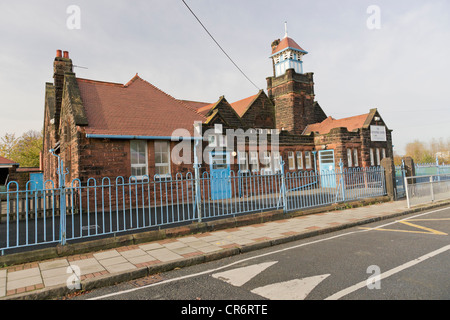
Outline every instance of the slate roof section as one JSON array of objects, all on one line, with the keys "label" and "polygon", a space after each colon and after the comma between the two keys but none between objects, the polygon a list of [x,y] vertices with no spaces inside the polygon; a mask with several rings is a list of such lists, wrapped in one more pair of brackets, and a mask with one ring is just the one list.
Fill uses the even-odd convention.
[{"label": "slate roof section", "polygon": [[85,129],[86,134],[94,135],[164,137],[170,137],[175,130],[180,128],[187,129],[193,137],[193,126],[195,121],[205,122],[205,117],[197,112],[196,109],[174,98],[141,78],[136,74],[126,85],[121,84],[76,78],[88,123]]}]

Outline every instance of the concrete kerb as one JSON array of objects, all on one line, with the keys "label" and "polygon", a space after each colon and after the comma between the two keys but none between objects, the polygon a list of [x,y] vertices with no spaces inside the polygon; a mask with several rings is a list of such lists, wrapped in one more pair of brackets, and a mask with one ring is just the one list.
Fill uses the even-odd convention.
[{"label": "concrete kerb", "polygon": [[[176,268],[181,268],[221,259],[257,250],[287,243],[325,234],[342,230],[353,227],[370,223],[389,219],[401,216],[450,205],[450,201],[444,201],[433,204],[420,206],[400,212],[378,217],[364,219],[359,221],[352,222],[341,225],[311,231],[295,235],[292,235],[272,240],[265,240],[254,244],[238,246],[220,251],[177,260],[165,263],[161,263],[122,273],[111,274],[83,280],[81,282],[81,291],[89,291],[95,289],[141,278],[163,272],[167,272]],[[64,285],[53,287],[49,287],[34,291],[3,298],[2,300],[22,300],[28,299],[40,300],[51,299],[64,296],[68,294],[76,292],[80,290],[70,290]]]}]

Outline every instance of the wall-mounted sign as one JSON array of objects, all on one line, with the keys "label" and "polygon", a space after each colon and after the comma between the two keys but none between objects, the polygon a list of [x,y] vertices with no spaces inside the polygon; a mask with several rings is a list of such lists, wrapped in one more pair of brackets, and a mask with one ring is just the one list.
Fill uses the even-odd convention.
[{"label": "wall-mounted sign", "polygon": [[371,127],[370,125],[371,135],[371,141],[387,142],[386,133],[386,127],[384,126],[376,126],[372,125]]}]

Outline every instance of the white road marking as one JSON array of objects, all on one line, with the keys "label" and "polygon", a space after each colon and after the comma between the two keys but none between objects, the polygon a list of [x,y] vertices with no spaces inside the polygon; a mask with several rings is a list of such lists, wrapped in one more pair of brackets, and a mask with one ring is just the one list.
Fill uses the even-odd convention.
[{"label": "white road marking", "polygon": [[331,274],[325,274],[323,275],[316,276],[300,279],[296,279],[288,281],[272,284],[262,287],[257,288],[251,291],[251,292],[271,300],[304,300],[314,288]]},{"label": "white road marking", "polygon": [[219,273],[213,274],[212,277],[219,279],[228,283],[234,286],[241,286],[269,267],[277,263],[278,261],[269,262],[248,266],[227,271]]},{"label": "white road marking", "polygon": [[[396,220],[395,222],[389,223],[376,227],[370,229],[353,231],[330,237],[309,242],[297,245],[286,248],[273,251],[263,254],[258,255],[237,261],[227,265],[197,273],[183,276],[176,278],[170,279],[149,285],[116,292],[92,298],[87,300],[96,300],[103,299],[118,295],[125,294],[139,290],[144,289],[151,287],[178,281],[207,274],[221,270],[232,266],[240,263],[279,253],[309,245],[327,241],[353,234],[362,233],[366,232],[387,226],[398,222]],[[401,219],[404,220],[411,219],[417,217],[449,209],[448,207],[443,208],[420,214],[414,216],[409,218]]]},{"label": "white road marking", "polygon": [[[450,249],[450,245],[448,245],[432,252],[415,259],[381,274],[380,277],[381,280],[386,278],[406,269],[435,256],[445,252]],[[353,292],[362,288],[366,287],[367,283],[367,280],[364,281],[340,291],[325,299],[326,300],[337,300]]]}]

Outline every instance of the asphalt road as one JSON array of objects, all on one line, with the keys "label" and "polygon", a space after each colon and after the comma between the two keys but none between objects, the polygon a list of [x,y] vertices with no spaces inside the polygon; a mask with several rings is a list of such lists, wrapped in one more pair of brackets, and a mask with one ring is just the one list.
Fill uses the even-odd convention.
[{"label": "asphalt road", "polygon": [[[264,300],[397,300],[450,300],[450,277],[448,271],[450,263],[450,207],[402,217],[397,220],[389,220],[290,243],[216,261],[156,275],[111,287],[99,289],[71,299],[130,300],[156,300],[179,301],[174,307],[174,312],[212,312],[205,309],[193,310],[192,306],[201,306],[202,300],[206,305],[211,306],[211,301],[252,301],[264,306]],[[223,304],[220,312],[225,313],[226,305]],[[241,311],[248,312],[244,306]]]}]

